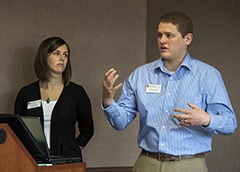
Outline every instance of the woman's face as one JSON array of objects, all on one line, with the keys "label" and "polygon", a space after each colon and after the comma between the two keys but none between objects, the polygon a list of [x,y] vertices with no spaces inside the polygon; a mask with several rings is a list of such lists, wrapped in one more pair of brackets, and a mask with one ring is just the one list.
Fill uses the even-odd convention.
[{"label": "woman's face", "polygon": [[59,47],[51,53],[49,55],[47,59],[47,62],[50,69],[50,73],[53,75],[58,75],[63,73],[66,67],[68,60],[69,54],[67,46],[65,44]]}]

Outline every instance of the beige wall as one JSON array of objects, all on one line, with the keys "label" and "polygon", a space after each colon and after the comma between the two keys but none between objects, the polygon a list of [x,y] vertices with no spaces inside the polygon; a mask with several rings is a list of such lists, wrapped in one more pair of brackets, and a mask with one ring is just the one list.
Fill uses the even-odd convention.
[{"label": "beige wall", "polygon": [[131,166],[135,160],[138,153],[138,148],[136,143],[137,127],[137,121],[126,130],[120,132],[113,130],[106,120],[100,106],[102,86],[102,81],[104,74],[110,67],[114,67],[119,71],[120,77],[119,82],[124,80],[133,69],[137,66],[145,63],[146,55],[146,0],[58,0],[13,0],[9,2],[2,0],[0,2],[0,50],[1,54],[0,59],[0,76],[1,80],[0,99],[0,113],[6,112],[13,113],[13,106],[16,95],[20,87],[36,80],[32,65],[35,54],[39,45],[42,40],[50,36],[61,36],[68,42],[71,48],[71,58],[73,70],[73,81],[84,86],[92,102],[93,113],[95,122],[95,135],[84,150],[83,154],[88,167],[115,166]]},{"label": "beige wall", "polygon": [[[39,1],[27,0],[14,0],[10,1],[0,0],[0,49],[1,53],[0,60],[0,76],[1,80],[0,99],[0,113],[12,113],[14,100],[19,89],[24,85],[36,80],[32,65],[35,54],[40,42],[48,36],[61,36],[69,43],[72,52],[71,56],[73,71],[73,81],[84,86],[92,102],[95,125],[95,135],[84,150],[84,159],[89,167],[122,166],[132,166],[139,152],[136,141],[138,129],[138,119],[125,131],[114,131],[106,120],[100,107],[102,83],[103,76],[106,70],[111,67],[116,67],[121,75],[119,80],[123,81],[135,67],[145,63],[147,53],[147,62],[159,57],[155,37],[158,17],[169,10],[179,10],[187,13],[192,17],[195,28],[194,41],[190,49],[192,55],[217,67],[223,75],[231,99],[237,115],[240,111],[238,106],[239,102],[240,75],[238,75],[240,38],[238,33],[240,29],[239,12],[240,3],[236,0],[212,0],[194,1],[182,0],[104,0],[43,0]],[[213,144],[213,151],[207,158],[210,172],[225,171],[237,172],[240,168],[238,161],[240,153],[239,128],[234,135],[229,137],[223,136],[214,137]]]},{"label": "beige wall", "polygon": [[[156,32],[158,20],[160,16],[169,11],[181,11],[187,14],[192,18],[194,26],[194,38],[189,50],[192,56],[197,58],[210,64],[217,68],[221,72],[239,123],[240,123],[239,118],[240,109],[239,105],[240,89],[240,77],[239,73],[240,65],[240,55],[239,51],[240,45],[240,37],[239,33],[240,29],[240,1],[238,0],[191,0],[147,0],[147,61],[151,61],[159,57],[156,42]],[[239,161],[240,157],[240,150],[239,127],[234,134],[230,136],[213,136],[213,150],[207,157],[207,163],[209,168],[209,172],[240,172],[240,165]]]}]

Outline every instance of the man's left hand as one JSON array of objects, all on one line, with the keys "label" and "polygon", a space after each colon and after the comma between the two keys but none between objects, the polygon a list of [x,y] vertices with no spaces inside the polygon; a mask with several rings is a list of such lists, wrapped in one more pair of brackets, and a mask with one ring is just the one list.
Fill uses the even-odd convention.
[{"label": "man's left hand", "polygon": [[174,114],[174,116],[180,123],[180,125],[185,126],[202,126],[207,127],[210,123],[210,115],[205,112],[204,110],[197,106],[191,103],[188,103],[188,106],[192,109],[188,109],[176,108],[174,110],[175,112],[179,112],[183,114]]}]

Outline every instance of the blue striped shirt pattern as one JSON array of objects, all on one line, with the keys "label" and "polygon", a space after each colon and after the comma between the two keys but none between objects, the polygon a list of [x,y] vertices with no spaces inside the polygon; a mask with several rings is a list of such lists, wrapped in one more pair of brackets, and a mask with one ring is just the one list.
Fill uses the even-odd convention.
[{"label": "blue striped shirt pattern", "polygon": [[[217,134],[228,135],[233,133],[237,126],[236,117],[221,75],[218,70],[211,66],[192,57],[187,53],[183,61],[174,74],[169,73],[164,67],[162,58],[139,67],[133,71],[124,83],[122,88],[122,92],[118,102],[113,101],[109,107],[103,109],[107,119],[116,130],[122,130],[129,126],[138,114],[139,116],[140,124],[138,136],[138,146],[150,152],[157,152],[166,153],[174,155],[193,155],[199,153],[211,151],[212,134]],[[173,117],[175,108],[182,108],[189,109],[188,102],[195,104],[207,112],[211,118],[209,127],[197,126],[192,126],[188,127],[180,126],[178,121]],[[147,92],[146,88],[148,84],[156,85],[161,88],[159,92]]]}]

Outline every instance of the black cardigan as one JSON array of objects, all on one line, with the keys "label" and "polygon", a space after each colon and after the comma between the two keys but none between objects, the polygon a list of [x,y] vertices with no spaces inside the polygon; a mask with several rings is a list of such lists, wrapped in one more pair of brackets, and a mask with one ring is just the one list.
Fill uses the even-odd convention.
[{"label": "black cardigan", "polygon": [[[91,104],[89,98],[86,93],[83,87],[72,82],[65,86],[52,112],[51,125],[50,143],[51,147],[51,155],[70,156],[78,156],[82,157],[81,150],[78,146],[84,147],[92,137],[94,132],[94,127],[92,115]],[[33,83],[22,88],[19,92],[15,102],[14,110],[15,114],[18,114],[22,116],[37,116],[41,118],[42,126],[44,125],[43,120],[44,122],[43,111],[41,104],[37,107],[28,108],[28,102],[34,101],[41,100],[39,84],[39,81]],[[76,138],[75,133],[75,125],[78,121],[78,126],[80,133]]]}]

